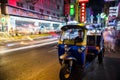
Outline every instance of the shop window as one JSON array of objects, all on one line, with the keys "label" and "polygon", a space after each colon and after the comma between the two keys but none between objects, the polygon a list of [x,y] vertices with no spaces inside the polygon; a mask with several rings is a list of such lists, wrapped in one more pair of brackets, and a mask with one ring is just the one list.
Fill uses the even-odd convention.
[{"label": "shop window", "polygon": [[56,16],[59,17],[59,15]]},{"label": "shop window", "polygon": [[48,12],[47,10],[47,14],[50,14],[49,10]]},{"label": "shop window", "polygon": [[39,12],[43,13],[43,9],[39,9]]},{"label": "shop window", "polygon": [[55,13],[52,14],[55,16]]},{"label": "shop window", "polygon": [[50,27],[50,23],[44,23],[40,22],[39,25],[40,26]]},{"label": "shop window", "polygon": [[53,26],[55,30],[59,28],[58,27],[61,25],[57,24],[53,24]]},{"label": "shop window", "polygon": [[0,0],[0,3],[8,3],[8,0]]},{"label": "shop window", "polygon": [[58,4],[57,7],[58,11],[60,8],[60,6]]},{"label": "shop window", "polygon": [[34,6],[30,6],[29,8],[30,10],[34,10]]},{"label": "shop window", "polygon": [[70,0],[64,0],[64,4],[69,4],[70,2]]},{"label": "shop window", "polygon": [[19,7],[23,7],[23,3],[17,2],[17,6]]}]

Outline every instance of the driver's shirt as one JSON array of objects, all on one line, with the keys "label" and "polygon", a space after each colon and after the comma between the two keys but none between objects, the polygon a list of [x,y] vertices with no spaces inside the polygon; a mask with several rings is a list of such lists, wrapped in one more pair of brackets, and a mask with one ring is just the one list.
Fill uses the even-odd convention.
[{"label": "driver's shirt", "polygon": [[78,36],[78,37],[75,38],[75,42],[82,42],[84,40]]}]

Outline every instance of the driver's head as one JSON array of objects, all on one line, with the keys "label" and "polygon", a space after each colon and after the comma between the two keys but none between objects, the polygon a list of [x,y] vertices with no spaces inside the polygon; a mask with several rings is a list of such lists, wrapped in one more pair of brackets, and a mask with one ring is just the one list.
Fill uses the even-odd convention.
[{"label": "driver's head", "polygon": [[82,37],[82,30],[78,30],[78,36],[81,37]]}]

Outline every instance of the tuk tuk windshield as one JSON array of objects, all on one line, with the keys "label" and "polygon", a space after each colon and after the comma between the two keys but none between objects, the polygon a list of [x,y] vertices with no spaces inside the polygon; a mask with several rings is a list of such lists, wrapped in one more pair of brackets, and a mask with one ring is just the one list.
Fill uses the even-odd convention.
[{"label": "tuk tuk windshield", "polygon": [[84,35],[83,34],[83,30],[81,29],[69,29],[65,31],[64,30],[61,36],[61,41],[66,40],[74,40],[78,37],[81,36],[82,40]]}]

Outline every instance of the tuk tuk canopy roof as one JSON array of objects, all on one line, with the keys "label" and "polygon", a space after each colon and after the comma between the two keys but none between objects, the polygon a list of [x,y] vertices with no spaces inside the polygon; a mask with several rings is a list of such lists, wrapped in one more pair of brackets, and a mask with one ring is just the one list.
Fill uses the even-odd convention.
[{"label": "tuk tuk canopy roof", "polygon": [[81,29],[85,30],[86,28],[86,30],[88,29],[84,26],[86,25],[82,25],[76,24],[78,25],[65,25],[60,29],[64,31],[65,31],[69,29]]}]

